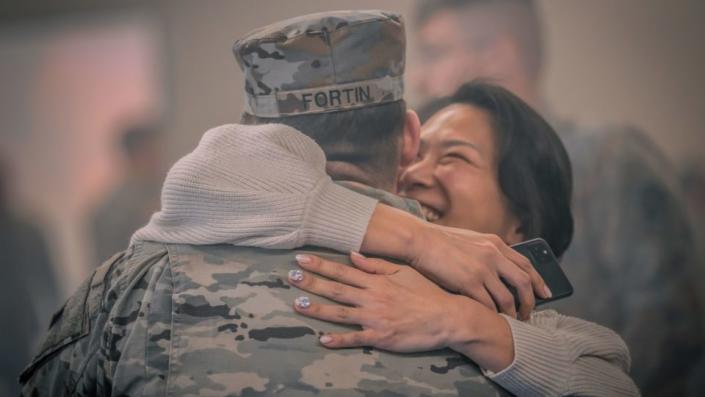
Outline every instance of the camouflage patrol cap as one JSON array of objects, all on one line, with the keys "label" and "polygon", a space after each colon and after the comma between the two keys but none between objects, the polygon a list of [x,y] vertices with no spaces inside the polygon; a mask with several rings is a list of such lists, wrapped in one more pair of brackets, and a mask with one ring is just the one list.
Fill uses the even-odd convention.
[{"label": "camouflage patrol cap", "polygon": [[277,117],[345,110],[400,100],[403,95],[403,74],[405,62],[405,37],[403,20],[399,14],[380,10],[356,10],[318,13],[289,19],[266,26],[251,32],[234,44],[233,51],[240,67],[245,75],[245,111],[259,117]]}]

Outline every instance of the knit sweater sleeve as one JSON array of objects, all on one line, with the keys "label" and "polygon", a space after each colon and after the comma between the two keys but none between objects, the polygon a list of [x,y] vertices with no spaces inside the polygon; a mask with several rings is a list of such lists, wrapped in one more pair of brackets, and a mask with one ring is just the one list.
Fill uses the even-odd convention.
[{"label": "knit sweater sleeve", "polygon": [[178,161],[168,172],[161,195],[162,209],[153,215],[149,223],[133,235],[132,242],[142,240],[169,243],[210,244],[230,244],[285,249],[313,244],[342,251],[359,250],[377,200],[344,188],[334,183],[325,171],[326,160],[323,151],[314,141],[291,127],[279,124],[251,126],[231,124],[218,127],[206,132],[195,150]]},{"label": "knit sweater sleeve", "polygon": [[608,328],[580,319],[562,315],[552,310],[534,312],[530,321],[524,322],[502,315],[509,323],[514,338],[515,360],[510,366],[496,374],[485,370],[485,375],[514,394],[525,396],[552,396],[575,395],[604,396],[639,396],[639,390],[629,376],[630,358],[627,346],[619,336]]}]

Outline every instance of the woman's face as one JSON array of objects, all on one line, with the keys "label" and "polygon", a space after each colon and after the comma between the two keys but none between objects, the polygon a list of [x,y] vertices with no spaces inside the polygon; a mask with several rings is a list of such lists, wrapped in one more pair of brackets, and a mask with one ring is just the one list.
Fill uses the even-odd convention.
[{"label": "woman's face", "polygon": [[419,201],[428,220],[441,225],[463,228],[479,232],[496,234],[509,244],[522,241],[517,218],[510,212],[508,203],[499,186],[497,168],[497,151],[490,116],[485,110],[470,105],[454,104],[439,111],[422,127],[420,149],[418,159],[401,176],[401,194]]}]

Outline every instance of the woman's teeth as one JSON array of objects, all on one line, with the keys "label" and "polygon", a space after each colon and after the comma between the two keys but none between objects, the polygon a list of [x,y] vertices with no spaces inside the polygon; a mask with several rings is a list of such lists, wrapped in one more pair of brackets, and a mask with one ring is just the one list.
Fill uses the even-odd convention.
[{"label": "woman's teeth", "polygon": [[441,216],[441,214],[436,211],[435,210],[430,208],[423,205],[421,205],[422,212],[427,221],[432,222],[434,222],[438,220]]}]

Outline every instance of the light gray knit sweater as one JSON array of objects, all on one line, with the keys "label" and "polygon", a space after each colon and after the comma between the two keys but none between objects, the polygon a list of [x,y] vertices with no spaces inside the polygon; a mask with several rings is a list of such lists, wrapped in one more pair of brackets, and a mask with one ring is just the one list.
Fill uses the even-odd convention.
[{"label": "light gray knit sweater", "polygon": [[[162,192],[162,210],[153,215],[148,225],[136,232],[131,241],[146,240],[168,243],[209,244],[222,243],[273,248],[293,248],[308,244],[332,248],[343,252],[359,249],[377,201],[336,185],[325,173],[325,155],[312,139],[285,125],[247,126],[232,124],[208,130],[194,151],[177,162],[168,173]],[[602,326],[548,310],[533,313],[531,320],[525,323],[504,315],[511,328],[514,340],[515,361],[497,375],[485,370],[488,377],[516,395],[528,396],[589,395],[593,396],[638,395],[638,390],[627,374],[630,364],[629,352],[621,338],[612,331]]]},{"label": "light gray knit sweater", "polygon": [[377,200],[350,191],[334,183],[325,172],[325,155],[314,141],[290,127],[279,124],[252,126],[232,124],[215,128],[206,132],[195,150],[179,160],[168,172],[161,194],[161,210],[153,215],[149,223],[134,234],[131,241],[142,240],[169,243],[214,244],[226,243],[235,245],[287,249],[313,244],[345,252],[359,249]]}]

